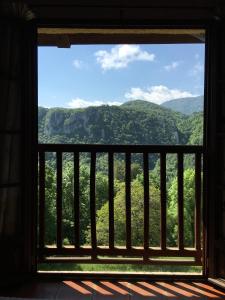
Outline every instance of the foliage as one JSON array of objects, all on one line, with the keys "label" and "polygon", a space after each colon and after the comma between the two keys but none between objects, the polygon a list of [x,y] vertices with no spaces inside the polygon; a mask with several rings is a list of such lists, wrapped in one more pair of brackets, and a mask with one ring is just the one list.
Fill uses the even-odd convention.
[{"label": "foliage", "polygon": [[54,244],[56,241],[56,184],[54,171],[50,166],[49,164],[46,165],[45,188],[45,217],[46,229],[45,236],[46,244]]},{"label": "foliage", "polygon": [[43,113],[43,108],[39,108],[39,141],[43,143],[91,143],[114,144],[179,144],[182,133],[176,125],[186,116],[171,111],[158,105],[141,100],[129,102],[121,106],[109,106],[105,105],[98,107],[89,107],[83,110],[77,109],[68,109],[58,108],[44,109],[46,113]]},{"label": "foliage", "polygon": [[[144,215],[144,197],[143,184],[138,178],[133,180],[131,186],[132,193],[131,194],[131,200],[132,238],[132,244],[135,246],[139,246],[143,245],[143,237]],[[125,187],[124,183],[119,183],[119,189],[116,194],[114,201],[115,237],[115,243],[118,245],[125,245],[126,228],[125,227],[126,218],[125,211]],[[154,246],[159,245],[159,231],[160,209],[160,201],[159,190],[152,186],[151,185],[150,192],[150,208],[151,213],[150,224],[151,224],[150,241],[151,245]],[[97,231],[98,241],[99,245],[108,245],[108,233],[109,219],[108,215],[109,205],[108,200],[97,212]]]},{"label": "foliage", "polygon": [[[195,169],[187,169],[184,173],[184,243],[186,247],[194,247],[194,223],[195,201]],[[178,193],[177,186],[177,176],[173,180],[168,192],[169,202],[168,207],[169,233],[169,237],[168,239],[170,244],[174,246],[176,244],[178,235],[178,208],[177,197]]]}]

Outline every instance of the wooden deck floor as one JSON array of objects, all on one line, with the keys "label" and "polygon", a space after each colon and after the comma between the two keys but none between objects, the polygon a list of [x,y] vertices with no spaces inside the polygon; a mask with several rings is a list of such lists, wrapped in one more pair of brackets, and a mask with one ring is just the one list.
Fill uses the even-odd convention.
[{"label": "wooden deck floor", "polygon": [[139,281],[135,282],[119,281],[71,281],[54,282],[40,282],[32,283],[12,289],[8,289],[0,292],[0,297],[36,298],[49,299],[63,299],[98,300],[109,299],[122,300],[159,299],[178,299],[176,300],[185,299],[194,299],[198,300],[215,299],[225,299],[225,292],[208,283],[196,282],[164,282],[156,281],[158,282]]}]

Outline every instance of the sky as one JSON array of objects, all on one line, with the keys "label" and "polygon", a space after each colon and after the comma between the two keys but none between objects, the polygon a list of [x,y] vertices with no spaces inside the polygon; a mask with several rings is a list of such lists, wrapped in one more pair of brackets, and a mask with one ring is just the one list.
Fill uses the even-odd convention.
[{"label": "sky", "polygon": [[121,44],[119,45],[75,45],[70,48],[44,47],[38,47],[38,98],[39,106],[49,107],[83,108],[88,106],[111,105],[119,105],[127,101],[139,99],[148,101],[159,104],[172,99],[190,97],[203,95],[204,91],[204,44],[170,44],[154,45],[150,44],[140,45],[135,44],[129,45]]}]

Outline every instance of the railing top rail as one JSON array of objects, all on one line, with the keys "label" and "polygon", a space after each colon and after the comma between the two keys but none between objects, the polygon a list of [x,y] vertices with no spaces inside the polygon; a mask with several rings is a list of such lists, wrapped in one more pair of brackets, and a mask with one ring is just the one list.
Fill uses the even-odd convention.
[{"label": "railing top rail", "polygon": [[38,151],[51,152],[102,152],[125,153],[143,153],[145,152],[152,153],[203,153],[205,148],[201,145],[133,145],[135,144],[130,145],[124,144],[126,145],[121,145],[113,144],[115,145],[97,144],[38,144]]}]

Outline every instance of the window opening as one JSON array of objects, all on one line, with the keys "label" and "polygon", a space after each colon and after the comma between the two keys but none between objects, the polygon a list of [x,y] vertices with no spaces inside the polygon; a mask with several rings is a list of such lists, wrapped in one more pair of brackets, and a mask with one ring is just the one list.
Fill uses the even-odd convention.
[{"label": "window opening", "polygon": [[[202,249],[203,245],[202,224],[202,191],[204,108],[204,69],[205,53],[204,30],[191,29],[161,30],[143,29],[124,32],[118,29],[100,32],[96,29],[49,29],[39,28],[38,66],[38,119],[39,141],[39,195],[38,254],[40,270],[118,271],[173,272],[202,272]],[[120,42],[108,44],[111,40]]]}]

